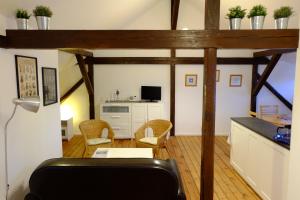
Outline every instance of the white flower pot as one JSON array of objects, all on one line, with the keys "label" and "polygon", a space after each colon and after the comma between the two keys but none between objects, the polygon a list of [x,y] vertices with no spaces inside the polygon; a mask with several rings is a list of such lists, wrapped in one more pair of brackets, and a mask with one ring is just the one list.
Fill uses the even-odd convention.
[{"label": "white flower pot", "polygon": [[17,18],[17,28],[20,30],[27,30],[28,28],[28,19],[22,18]]},{"label": "white flower pot", "polygon": [[230,20],[229,18],[230,24],[230,30],[239,30],[241,26],[241,20],[243,19],[239,18],[231,18]]},{"label": "white flower pot", "polygon": [[264,22],[265,16],[255,16],[251,18],[251,28],[254,30],[259,29],[263,29]]},{"label": "white flower pot", "polygon": [[36,16],[37,25],[39,30],[46,30],[50,29],[50,17],[42,16]]},{"label": "white flower pot", "polygon": [[275,20],[275,23],[276,29],[287,29],[288,28],[288,24],[289,18],[279,18]]}]

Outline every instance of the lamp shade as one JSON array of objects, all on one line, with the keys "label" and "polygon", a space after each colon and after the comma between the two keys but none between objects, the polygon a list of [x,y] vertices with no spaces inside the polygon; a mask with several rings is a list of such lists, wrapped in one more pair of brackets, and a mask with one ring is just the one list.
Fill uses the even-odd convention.
[{"label": "lamp shade", "polygon": [[39,110],[40,102],[40,97],[38,96],[34,96],[36,97],[29,97],[19,98],[13,99],[13,103],[20,106],[26,110],[30,111],[31,112],[35,112],[35,113]]}]

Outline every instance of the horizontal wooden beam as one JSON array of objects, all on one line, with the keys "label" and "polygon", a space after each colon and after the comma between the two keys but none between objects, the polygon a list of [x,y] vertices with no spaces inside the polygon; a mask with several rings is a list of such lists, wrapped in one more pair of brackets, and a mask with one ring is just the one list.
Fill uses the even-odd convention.
[{"label": "horizontal wooden beam", "polygon": [[59,50],[69,53],[74,54],[78,54],[78,55],[91,57],[93,56],[93,52],[88,51],[83,49],[71,48],[60,48]]},{"label": "horizontal wooden beam", "polygon": [[254,57],[262,57],[271,56],[277,54],[283,54],[288,53],[295,52],[298,50],[294,48],[292,49],[272,49],[258,52],[254,52]]},{"label": "horizontal wooden beam", "polygon": [[69,96],[77,90],[82,84],[84,82],[82,78],[72,86],[60,99],[60,103],[61,103],[66,100]]},{"label": "horizontal wooden beam", "polygon": [[256,85],[253,90],[252,93],[253,96],[257,96],[257,95],[267,80],[273,70],[277,64],[280,59],[282,54],[276,54],[274,55],[273,55],[269,63],[265,69],[261,76],[258,80]]},{"label": "horizontal wooden beam", "polygon": [[[265,87],[275,96],[288,108],[292,111],[293,107],[293,105],[275,89],[270,83],[266,81],[264,84]],[[260,78],[260,76],[261,75],[257,74],[257,77]]]},{"label": "horizontal wooden beam", "polygon": [[[179,57],[175,58],[165,57],[90,57],[85,59],[85,62],[89,63],[98,64],[204,64],[204,58],[202,57]],[[257,58],[245,57],[229,58],[223,57],[221,57],[217,59],[217,64],[228,65],[243,65],[264,64],[268,64],[270,60],[264,57]]]},{"label": "horizontal wooden beam", "polygon": [[233,48],[244,49],[259,48],[263,49],[282,48],[298,48],[299,29],[289,29],[287,30],[205,30],[49,30],[45,31],[37,30],[7,30],[7,48],[42,49],[73,48],[96,49],[114,49],[118,48],[129,49],[184,49],[219,48]]},{"label": "horizontal wooden beam", "polygon": [[7,41],[5,36],[0,35],[0,48],[6,48],[7,45],[6,44]]}]

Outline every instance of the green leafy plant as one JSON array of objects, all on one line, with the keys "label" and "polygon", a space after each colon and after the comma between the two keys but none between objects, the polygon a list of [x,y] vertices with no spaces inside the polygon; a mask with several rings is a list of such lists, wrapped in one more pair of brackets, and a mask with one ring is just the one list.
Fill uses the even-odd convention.
[{"label": "green leafy plant", "polygon": [[246,9],[242,9],[241,6],[235,6],[237,7],[233,7],[229,9],[229,12],[226,16],[230,19],[235,18],[239,18],[243,19],[245,17],[246,13]]},{"label": "green leafy plant", "polygon": [[37,6],[33,11],[33,12],[35,16],[40,16],[51,17],[53,14],[49,7],[43,6]]},{"label": "green leafy plant", "polygon": [[267,11],[266,7],[265,7],[262,5],[257,5],[253,7],[250,11],[247,17],[249,18],[257,16],[265,16],[267,15]]},{"label": "green leafy plant", "polygon": [[31,15],[29,14],[28,14],[27,10],[22,9],[18,9],[16,12],[16,18],[29,19]]},{"label": "green leafy plant", "polygon": [[287,18],[291,16],[294,12],[292,8],[293,7],[284,6],[283,7],[279,7],[281,8],[275,10],[274,13],[273,17],[275,18],[273,19],[286,18]]}]

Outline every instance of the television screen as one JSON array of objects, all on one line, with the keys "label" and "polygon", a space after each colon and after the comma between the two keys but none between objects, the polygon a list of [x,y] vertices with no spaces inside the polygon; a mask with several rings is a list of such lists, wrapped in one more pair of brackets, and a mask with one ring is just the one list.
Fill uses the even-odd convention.
[{"label": "television screen", "polygon": [[142,86],[141,89],[141,99],[143,100],[147,100],[154,101],[161,100],[161,87],[155,86]]}]

